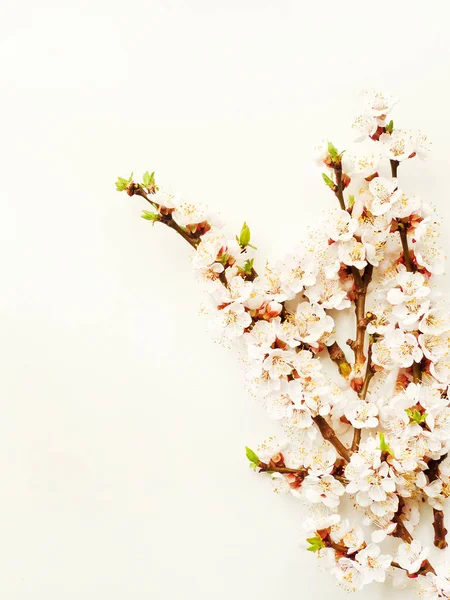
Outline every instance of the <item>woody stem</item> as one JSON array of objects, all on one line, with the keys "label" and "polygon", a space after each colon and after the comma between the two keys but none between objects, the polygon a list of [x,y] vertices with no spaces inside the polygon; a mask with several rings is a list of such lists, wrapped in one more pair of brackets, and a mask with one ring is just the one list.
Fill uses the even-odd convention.
[{"label": "woody stem", "polygon": [[325,418],[320,415],[318,415],[313,418],[321,433],[323,438],[332,444],[343,459],[347,462],[351,461],[350,460],[351,451],[338,439],[334,430],[328,423]]},{"label": "woody stem", "polygon": [[[447,530],[444,523],[444,514],[442,510],[433,509],[434,545],[438,548],[443,549],[448,546],[446,539]],[[428,478],[430,484],[438,478],[439,464],[447,458],[447,453],[438,459],[430,460],[428,464],[428,468],[425,472]]]},{"label": "woody stem", "polygon": [[[165,215],[161,215],[159,221],[175,231],[184,239],[194,248],[197,248],[200,242],[200,238],[191,233],[177,224],[170,214]],[[155,208],[159,208],[158,204],[149,199],[146,193],[139,187],[136,189],[131,190],[127,193],[130,195],[138,195],[144,198],[148,202]]]},{"label": "woody stem", "polygon": [[338,199],[341,209],[344,210],[346,209],[345,202],[343,194],[342,171],[342,164],[336,164],[333,168],[335,173],[336,181],[336,186],[335,193]]},{"label": "woody stem", "polygon": [[[372,343],[369,344],[366,369],[363,386],[359,394],[360,400],[365,400],[366,398],[370,383],[371,380],[374,374],[371,361],[372,351]],[[358,450],[361,439],[362,429],[355,428],[352,442],[351,449],[354,452]]]},{"label": "woody stem", "polygon": [[328,352],[331,360],[337,365],[340,373],[347,380],[351,372],[351,367],[345,356],[344,352],[337,342],[335,342],[327,347]]}]

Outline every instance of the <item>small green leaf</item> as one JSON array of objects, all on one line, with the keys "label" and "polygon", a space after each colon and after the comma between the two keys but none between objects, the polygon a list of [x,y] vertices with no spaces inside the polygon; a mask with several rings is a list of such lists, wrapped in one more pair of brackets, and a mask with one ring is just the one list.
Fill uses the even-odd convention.
[{"label": "small green leaf", "polygon": [[385,452],[389,454],[392,454],[392,452],[388,444],[385,439],[385,434],[381,432],[379,434],[380,445],[379,448],[382,452]]},{"label": "small green leaf", "polygon": [[224,265],[226,265],[228,262],[230,257],[229,254],[225,253],[220,257],[220,262]]},{"label": "small green leaf", "polygon": [[427,415],[426,413],[423,414],[416,408],[412,409],[405,409],[405,411],[410,420],[411,424],[412,423],[420,424],[426,421]]},{"label": "small green leaf", "polygon": [[337,149],[333,144],[332,142],[328,142],[328,152],[333,162],[339,162],[340,158],[339,153]]},{"label": "small green leaf", "polygon": [[316,536],[311,538],[307,538],[306,542],[310,545],[307,549],[308,551],[313,552],[318,552],[320,549],[325,547],[325,545],[323,541],[319,536]]},{"label": "small green leaf", "polygon": [[133,175],[133,173],[131,173],[130,177],[127,179],[119,177],[118,178],[117,182],[115,183],[117,191],[125,191],[129,185],[132,181]]},{"label": "small green leaf", "polygon": [[351,208],[352,208],[355,202],[355,196],[353,195],[349,195],[348,200],[348,207]]},{"label": "small green leaf", "polygon": [[245,273],[249,275],[252,271],[253,270],[254,258],[250,259],[247,259],[244,265],[243,269]]},{"label": "small green leaf", "polygon": [[143,178],[143,185],[146,187],[151,187],[155,185],[155,176],[154,178],[155,173],[153,172],[150,174],[148,171],[144,173]]},{"label": "small green leaf", "polygon": [[385,127],[386,132],[391,134],[394,128],[394,124],[392,119]]},{"label": "small green leaf", "polygon": [[154,222],[159,220],[161,216],[160,214],[151,212],[152,211],[143,210],[142,213],[141,218],[145,219],[146,220],[152,221]]},{"label": "small green leaf", "polygon": [[257,466],[259,463],[259,459],[255,452],[248,447],[245,447],[246,453],[246,455],[249,461]]},{"label": "small green leaf", "polygon": [[244,248],[249,244],[251,235],[250,230],[245,221],[242,227],[239,238],[239,243],[242,248]]},{"label": "small green leaf", "polygon": [[336,188],[334,183],[326,173],[322,173],[322,177],[326,185],[332,189]]}]

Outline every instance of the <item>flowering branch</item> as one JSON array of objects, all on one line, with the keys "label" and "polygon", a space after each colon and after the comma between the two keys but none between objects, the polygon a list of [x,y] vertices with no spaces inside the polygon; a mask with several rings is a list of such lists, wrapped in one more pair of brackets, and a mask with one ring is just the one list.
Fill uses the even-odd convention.
[{"label": "flowering branch", "polygon": [[[399,188],[397,178],[400,162],[427,155],[429,144],[424,135],[397,129],[387,117],[397,101],[390,95],[367,92],[365,113],[356,119],[352,128],[358,140],[371,139],[367,153],[350,149],[340,153],[329,140],[316,149],[316,161],[327,170],[321,177],[339,201],[330,219],[295,252],[257,272],[248,226],[245,222],[239,235],[229,239],[208,209],[158,190],[153,174],[145,173],[142,182],[119,178],[116,189],[144,198],[154,209],[143,213],[144,219],[165,224],[186,240],[194,251],[191,262],[214,302],[213,320],[220,339],[236,346],[249,358],[247,378],[252,392],[285,430],[291,442],[279,443],[273,437],[256,452],[246,448],[247,457],[253,470],[269,474],[277,491],[286,491],[310,503],[313,516],[304,520],[309,550],[329,558],[331,572],[346,586],[356,590],[373,581],[384,581],[392,566],[405,572],[408,580],[419,580],[426,597],[450,600],[450,579],[428,561],[428,551],[414,535],[422,500],[433,508],[434,545],[443,549],[447,544],[442,504],[450,493],[450,461],[447,456],[450,433],[450,309],[431,291],[435,276],[442,273],[442,254],[436,243],[439,226],[436,217],[420,199]],[[354,364],[350,364],[336,339],[335,313],[353,307],[355,316],[355,339],[347,342],[354,352]],[[344,495],[350,495],[372,527],[371,542],[362,528],[338,512]],[[342,377],[337,384],[321,365],[325,347]],[[400,540],[394,556],[382,554],[379,545],[387,535]],[[384,158],[390,162],[391,178],[379,175],[379,164]]]}]

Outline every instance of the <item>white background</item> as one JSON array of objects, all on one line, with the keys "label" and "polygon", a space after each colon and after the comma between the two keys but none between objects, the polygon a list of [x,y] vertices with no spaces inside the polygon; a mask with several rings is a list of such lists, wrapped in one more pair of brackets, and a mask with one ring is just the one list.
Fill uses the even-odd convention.
[{"label": "white background", "polygon": [[[396,93],[402,101],[393,115],[397,125],[419,127],[433,139],[435,151],[428,163],[413,162],[401,170],[402,186],[435,202],[447,221],[443,232],[450,232],[448,185],[450,152],[449,97],[450,50],[447,2],[399,1],[394,2],[271,0],[26,1],[1,3],[1,173],[0,251],[2,258],[0,376],[0,593],[9,600],[41,599],[266,600],[277,598],[343,598],[347,596],[300,546],[300,511],[295,499],[272,495],[270,483],[247,469],[243,445],[255,446],[277,430],[245,391],[243,373],[236,357],[212,342],[198,310],[204,298],[188,261],[189,247],[170,231],[141,220],[142,201],[114,192],[115,177],[156,169],[158,182],[217,208],[234,234],[246,218],[263,257],[289,251],[333,200],[310,160],[312,145],[328,134],[339,148],[345,147],[361,88],[376,87]],[[363,593],[372,600],[388,597],[377,584]]]}]

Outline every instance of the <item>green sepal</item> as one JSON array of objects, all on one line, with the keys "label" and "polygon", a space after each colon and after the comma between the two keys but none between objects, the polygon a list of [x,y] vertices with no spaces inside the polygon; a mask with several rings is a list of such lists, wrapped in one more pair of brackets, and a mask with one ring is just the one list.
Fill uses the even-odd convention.
[{"label": "green sepal", "polygon": [[394,125],[393,120],[389,120],[391,121],[385,126],[385,131],[388,133],[392,133],[393,129],[394,129]]},{"label": "green sepal", "polygon": [[321,537],[317,536],[311,538],[307,538],[306,542],[310,545],[307,549],[307,551],[313,552],[317,552],[321,549],[325,547],[325,545]]},{"label": "green sepal", "polygon": [[426,413],[422,414],[417,408],[412,408],[414,409],[405,409],[405,411],[410,420],[411,424],[412,423],[420,424],[425,422],[427,417]]},{"label": "green sepal", "polygon": [[243,266],[244,267],[238,267],[238,270],[246,275],[250,275],[252,273],[254,261],[254,258],[250,258],[252,259],[247,259]]},{"label": "green sepal", "polygon": [[120,177],[118,177],[118,179],[115,184],[116,186],[116,190],[120,192],[126,190],[129,185],[132,181],[133,177],[133,173],[131,173],[130,177],[127,179]]},{"label": "green sepal", "polygon": [[326,185],[332,189],[336,188],[334,183],[326,173],[322,173],[322,177]]},{"label": "green sepal", "polygon": [[336,147],[334,146],[332,142],[328,142],[328,152],[331,158],[333,163],[339,162],[340,160],[340,156],[338,151]]},{"label": "green sepal", "polygon": [[149,173],[148,171],[144,173],[143,178],[143,185],[146,187],[153,187],[155,184],[155,172]]},{"label": "green sepal", "polygon": [[379,434],[380,445],[379,448],[382,452],[385,452],[392,455],[392,451],[389,446],[385,439],[385,434],[381,432]]},{"label": "green sepal", "polygon": [[158,213],[150,212],[152,211],[143,210],[142,213],[141,218],[143,218],[143,219],[155,222],[159,220],[160,220],[161,215]]}]

